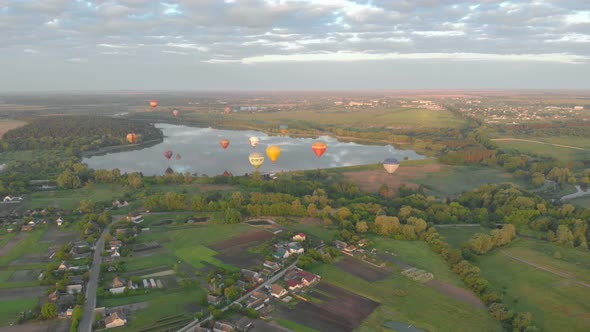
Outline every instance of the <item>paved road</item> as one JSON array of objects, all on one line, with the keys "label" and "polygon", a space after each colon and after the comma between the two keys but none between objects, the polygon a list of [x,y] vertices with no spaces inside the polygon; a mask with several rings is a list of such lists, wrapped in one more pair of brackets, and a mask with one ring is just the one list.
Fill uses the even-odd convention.
[{"label": "paved road", "polygon": [[93,262],[91,267],[89,281],[86,288],[86,301],[84,305],[84,309],[83,316],[78,328],[78,332],[91,332],[94,319],[94,312],[96,305],[96,293],[101,262],[101,253],[104,247],[104,237],[109,231],[111,225],[120,220],[124,216],[113,216],[113,220],[103,231],[100,237],[95,244],[95,249],[93,258]]},{"label": "paved road", "polygon": [[[290,269],[295,266],[298,261],[298,259],[289,266],[285,268],[269,279],[251,291],[239,298],[222,309],[222,311],[228,310],[232,303],[238,303],[248,298],[250,294],[261,289],[266,286],[273,283],[282,278],[286,271]],[[207,321],[212,319],[214,317],[211,315],[199,322],[195,320],[179,330],[177,332],[187,332],[194,328],[194,327],[199,326],[203,323]]]}]

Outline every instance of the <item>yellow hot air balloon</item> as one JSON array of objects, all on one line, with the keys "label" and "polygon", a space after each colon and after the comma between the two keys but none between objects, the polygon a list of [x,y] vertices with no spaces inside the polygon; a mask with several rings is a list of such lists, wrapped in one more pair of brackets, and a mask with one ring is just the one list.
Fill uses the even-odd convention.
[{"label": "yellow hot air balloon", "polygon": [[270,160],[274,163],[276,162],[276,161],[279,157],[281,153],[281,149],[278,146],[272,145],[266,149],[266,153]]},{"label": "yellow hot air balloon", "polygon": [[265,157],[261,154],[257,152],[252,152],[249,156],[249,161],[254,168],[257,169],[261,166],[264,162]]}]

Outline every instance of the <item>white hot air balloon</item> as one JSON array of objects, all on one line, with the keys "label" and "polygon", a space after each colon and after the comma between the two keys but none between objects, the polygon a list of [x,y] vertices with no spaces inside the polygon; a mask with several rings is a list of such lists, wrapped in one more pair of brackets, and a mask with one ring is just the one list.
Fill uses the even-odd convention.
[{"label": "white hot air balloon", "polygon": [[257,146],[259,142],[259,138],[254,136],[249,138],[250,144],[252,147],[256,147]]}]

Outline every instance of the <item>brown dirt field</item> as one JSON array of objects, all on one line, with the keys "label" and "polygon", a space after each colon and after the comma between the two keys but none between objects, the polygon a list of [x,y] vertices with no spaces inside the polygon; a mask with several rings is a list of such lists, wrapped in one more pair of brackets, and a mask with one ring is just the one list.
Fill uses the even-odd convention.
[{"label": "brown dirt field", "polygon": [[259,265],[263,263],[263,258],[261,255],[252,253],[247,251],[249,248],[259,244],[273,237],[272,233],[265,231],[253,231],[210,245],[209,248],[219,252],[215,257],[227,264],[236,266],[242,268],[249,268],[255,265]]},{"label": "brown dirt field", "polygon": [[4,121],[0,121],[0,139],[7,131],[26,125],[27,123],[23,121],[13,120],[2,120]]},{"label": "brown dirt field", "polygon": [[224,241],[217,242],[207,247],[217,251],[221,251],[235,247],[239,246],[248,245],[252,246],[265,241],[273,237],[273,234],[266,231],[258,230],[239,235]]},{"label": "brown dirt field", "polygon": [[7,242],[1,249],[0,247],[0,256],[4,256],[8,254],[18,243],[26,237],[26,233],[19,233],[14,237]]},{"label": "brown dirt field", "polygon": [[334,265],[346,272],[363,279],[369,282],[372,282],[384,279],[390,275],[392,271],[380,270],[370,266],[361,262],[356,259],[350,257],[346,257]]},{"label": "brown dirt field", "polygon": [[67,319],[59,319],[45,322],[37,322],[20,325],[0,327],[0,332],[68,332],[70,329],[71,320]]},{"label": "brown dirt field", "polygon": [[46,294],[47,286],[39,286],[35,287],[31,287],[11,289],[0,289],[0,301],[5,300],[11,300],[24,298],[28,298],[44,296]]},{"label": "brown dirt field", "polygon": [[445,166],[441,164],[428,164],[430,165],[412,166],[407,166],[401,167],[393,174],[389,174],[382,170],[372,170],[353,172],[346,172],[342,173],[347,179],[357,184],[361,190],[368,192],[377,192],[382,185],[385,184],[391,189],[397,190],[399,188],[403,185],[409,188],[416,189],[420,186],[410,181],[416,179],[425,177],[424,175],[428,173],[439,173]]},{"label": "brown dirt field", "polygon": [[316,288],[330,295],[330,297],[323,297],[327,300],[320,305],[308,302],[301,302],[296,305],[294,310],[290,310],[284,306],[277,306],[280,316],[306,326],[322,331],[352,331],[364,321],[380,304],[355,294],[336,286],[326,283],[320,283]]},{"label": "brown dirt field", "polygon": [[63,231],[55,227],[50,227],[48,231],[43,234],[39,242],[49,242],[55,245],[60,245],[65,244],[77,238],[77,232],[69,232]]},{"label": "brown dirt field", "polygon": [[425,284],[429,286],[440,292],[453,298],[464,302],[472,305],[479,308],[485,308],[485,306],[478,297],[477,297],[471,292],[469,290],[446,283],[439,280],[431,280]]}]

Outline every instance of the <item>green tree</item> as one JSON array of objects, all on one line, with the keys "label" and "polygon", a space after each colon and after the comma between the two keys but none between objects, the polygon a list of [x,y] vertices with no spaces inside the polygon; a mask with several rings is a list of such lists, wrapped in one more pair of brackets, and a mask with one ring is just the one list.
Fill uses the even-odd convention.
[{"label": "green tree", "polygon": [[363,234],[361,233],[366,233],[368,229],[368,226],[366,222],[364,221],[360,221],[356,223],[356,230],[357,232]]},{"label": "green tree", "polygon": [[93,212],[95,208],[95,204],[92,201],[88,200],[81,200],[79,204],[79,208],[82,213],[89,213]]},{"label": "green tree", "polygon": [[57,178],[57,184],[60,188],[69,189],[79,188],[81,184],[80,178],[70,170],[66,170],[60,174]]},{"label": "green tree", "polygon": [[52,319],[56,317],[57,317],[58,313],[57,308],[55,304],[51,302],[47,302],[42,306],[41,311],[41,315],[42,319]]}]

